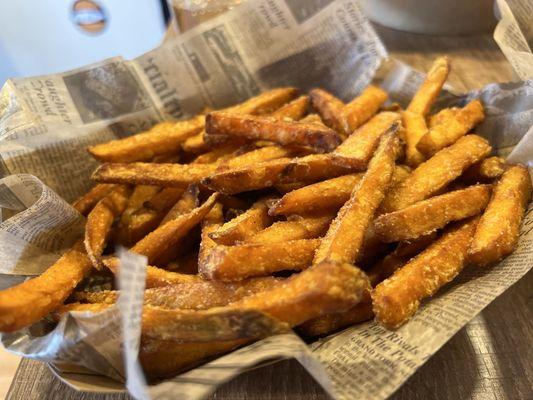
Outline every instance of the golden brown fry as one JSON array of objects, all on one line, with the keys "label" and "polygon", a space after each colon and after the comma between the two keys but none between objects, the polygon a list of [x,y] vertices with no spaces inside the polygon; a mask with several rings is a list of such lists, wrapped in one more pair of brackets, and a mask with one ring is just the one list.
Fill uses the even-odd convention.
[{"label": "golden brown fry", "polygon": [[[189,282],[182,282],[166,286],[147,289],[144,295],[144,304],[152,306],[172,309],[205,310],[214,307],[223,306],[259,292],[270,289],[283,282],[283,278],[265,277],[242,280],[238,282],[227,282],[196,280]],[[84,303],[114,304],[117,300],[120,292],[112,290],[95,292],[78,292],[73,295],[75,300]],[[70,309],[78,310],[77,306]]]},{"label": "golden brown fry", "polygon": [[491,152],[491,147],[486,140],[476,135],[468,135],[458,140],[454,145],[441,150],[431,158],[416,168],[405,180],[391,188],[387,194],[381,207],[381,212],[386,213],[398,210],[425,199],[433,195],[443,188],[449,183],[462,174],[466,168],[486,157]]},{"label": "golden brown fry", "polygon": [[370,85],[363,90],[361,94],[350,102],[346,104],[342,110],[343,118],[343,128],[345,133],[349,135],[356,129],[360,127],[376,114],[383,103],[387,100],[388,96],[386,92],[377,86]]},{"label": "golden brown fry", "polygon": [[342,313],[334,313],[325,315],[308,321],[299,326],[297,330],[299,333],[307,337],[311,337],[322,336],[339,330],[346,327],[372,319],[374,315],[372,309],[372,304],[369,300],[358,304],[347,311]]},{"label": "golden brown fry", "polygon": [[427,128],[425,118],[439,94],[447,78],[450,69],[449,60],[445,57],[437,58],[428,72],[426,79],[412,99],[406,110],[403,114],[403,122],[405,129],[406,153],[406,161],[409,166],[416,167],[424,161],[426,157],[416,147],[421,138],[427,133]]},{"label": "golden brown fry", "polygon": [[154,156],[169,155],[177,153],[180,149],[183,142],[203,129],[205,121],[204,115],[199,115],[189,120],[176,122],[163,122],[156,125],[149,130],[132,136],[93,146],[88,149],[90,154],[100,161],[109,162],[118,162],[125,163],[139,161],[150,161]]},{"label": "golden brown fry", "polygon": [[206,117],[206,134],[204,138],[209,144],[211,135],[220,135],[229,137],[244,138],[248,140],[266,140],[275,142],[284,145],[294,145],[311,147],[317,151],[323,152],[327,152],[332,150],[340,144],[341,140],[337,133],[329,128],[318,124],[292,121],[293,120],[281,120],[275,117],[270,116],[258,116],[235,114],[224,112],[211,112]]},{"label": "golden brown fry", "polygon": [[225,194],[232,194],[269,187],[275,184],[303,181],[311,182],[330,178],[363,169],[364,165],[355,165],[351,163],[345,163],[344,160],[330,154],[317,154],[293,159],[284,158],[260,163],[246,167],[232,169],[214,174],[204,179],[202,183],[212,189]]},{"label": "golden brown fry", "polygon": [[517,164],[506,171],[494,188],[492,197],[477,227],[469,252],[469,261],[477,265],[488,265],[496,262],[512,252],[516,247],[518,241],[521,223],[527,206],[531,198],[532,189],[530,176],[526,167]]},{"label": "golden brown fry", "polygon": [[224,224],[209,234],[209,237],[218,244],[227,245],[232,245],[237,242],[242,241],[263,229],[271,223],[272,219],[268,214],[268,208],[266,202],[266,198],[257,202],[248,210]]},{"label": "golden brown fry", "polygon": [[181,187],[196,183],[208,176],[216,170],[217,164],[164,164],[140,163],[120,164],[102,164],[93,174],[92,179],[98,182],[135,184],[146,185]]},{"label": "golden brown fry", "polygon": [[447,123],[451,120],[455,118],[456,114],[459,112],[460,108],[456,107],[452,107],[450,108],[446,108],[441,110],[437,113],[429,117],[428,124],[429,128],[432,128],[438,125]]},{"label": "golden brown fry", "polygon": [[326,125],[338,132],[345,134],[344,129],[343,115],[342,111],[345,105],[342,101],[326,91],[322,89],[313,89],[309,93],[313,107],[318,111]]},{"label": "golden brown fry", "polygon": [[433,295],[440,287],[449,282],[461,271],[466,263],[468,249],[479,218],[474,218],[455,225],[448,229],[435,243],[395,272],[392,277],[377,285],[372,294],[373,309],[376,316],[376,320],[388,328],[397,328],[407,321],[418,310],[421,300]]},{"label": "golden brown fry", "polygon": [[83,215],[87,216],[88,214],[98,202],[112,191],[116,186],[112,184],[96,184],[91,190],[81,197],[75,201],[72,205],[75,209]]},{"label": "golden brown fry", "polygon": [[421,115],[427,115],[440,92],[446,80],[450,70],[450,63],[448,57],[441,57],[436,59],[428,72],[425,80],[413,97],[406,110]]},{"label": "golden brown fry", "polygon": [[92,269],[91,262],[84,251],[81,241],[76,244],[57,261],[39,276],[4,290],[0,291],[0,332],[12,332],[31,325],[38,321],[63,303],[80,281],[88,275]]},{"label": "golden brown fry", "polygon": [[432,128],[420,138],[416,146],[419,151],[423,153],[426,157],[430,157],[441,149],[446,147],[452,144],[465,135],[474,127],[478,124],[483,121],[484,117],[483,104],[478,100],[473,100],[463,108],[446,124],[441,124]]},{"label": "golden brown fry", "polygon": [[114,220],[123,212],[127,204],[128,198],[131,192],[131,187],[121,185],[117,187],[105,197],[97,203],[97,204],[89,214],[86,222],[84,242],[87,254],[96,269],[101,269],[101,256],[104,250],[108,240]]},{"label": "golden brown fry", "polygon": [[168,222],[180,216],[189,212],[195,208],[198,207],[199,201],[198,199],[199,191],[198,185],[191,185],[185,192],[180,200],[178,200],[174,206],[170,209],[163,219],[159,225],[163,225]]},{"label": "golden brown fry", "polygon": [[297,216],[293,216],[286,221],[279,221],[247,238],[243,243],[250,244],[263,244],[302,239],[312,239],[317,238],[325,234],[334,215],[320,215],[318,216],[307,216],[303,217]]},{"label": "golden brown fry", "polygon": [[313,266],[289,278],[285,281],[271,289],[246,297],[239,301],[232,303],[227,307],[259,310],[275,318],[288,323],[292,326],[298,325],[310,319],[334,312],[344,312],[359,302],[369,287],[368,279],[364,273],[352,265],[332,262],[325,262]]},{"label": "golden brown fry", "polygon": [[491,190],[491,185],[478,185],[450,192],[421,201],[397,211],[379,216],[374,222],[375,231],[381,240],[388,243],[416,238],[441,228],[450,222],[456,221],[479,214],[483,211],[489,202]]},{"label": "golden brown fry", "polygon": [[[300,214],[306,214],[321,210],[337,210],[349,199],[354,187],[359,183],[363,176],[362,172],[357,174],[345,175],[302,187],[286,194],[279,200],[273,203],[270,207],[269,214],[275,216],[279,215]],[[400,166],[396,166],[393,174],[392,185],[395,185],[407,178],[410,172],[406,167]]]},{"label": "golden brown fry", "polygon": [[393,127],[393,123],[400,121],[400,114],[389,112],[381,112],[367,122],[355,131],[339,146],[335,149],[334,153],[343,156],[360,160],[362,163],[367,164],[378,146],[379,140],[383,134]]},{"label": "golden brown fry", "polygon": [[328,231],[315,255],[314,264],[319,263],[325,260],[329,260],[338,262],[353,263],[358,260],[362,247],[364,236],[377,208],[385,196],[385,192],[391,183],[397,155],[397,135],[393,132],[389,132],[383,136],[376,152],[369,164],[368,169],[360,182],[354,189],[350,198],[340,210],[337,216],[332,222]]},{"label": "golden brown fry", "polygon": [[405,160],[406,164],[413,168],[415,168],[427,159],[416,147],[420,140],[428,131],[424,115],[414,113],[406,110],[402,115],[402,120],[404,128],[404,133],[406,145],[406,156]]},{"label": "golden brown fry", "polygon": [[147,257],[150,262],[156,261],[158,257],[165,253],[168,249],[178,245],[185,235],[194,227],[199,224],[215,204],[217,197],[217,193],[213,193],[200,207],[196,208],[190,212],[170,221],[159,227],[133,246],[131,250],[136,253]]},{"label": "golden brown fry", "polygon": [[320,242],[317,238],[296,240],[261,244],[245,244],[233,246],[218,246],[212,249],[204,263],[199,265],[199,272],[204,278],[225,281],[238,281],[248,277],[265,276],[278,271],[291,270],[301,270],[311,265],[314,253]]},{"label": "golden brown fry", "polygon": [[294,100],[282,106],[270,115],[274,117],[280,119],[284,119],[288,118],[292,120],[300,120],[305,114],[307,110],[309,103],[309,96],[300,96]]},{"label": "golden brown fry", "polygon": [[473,165],[466,170],[461,177],[461,180],[470,183],[477,183],[489,181],[493,179],[499,178],[504,172],[508,166],[503,158],[494,156],[495,157],[488,157],[480,162]]}]

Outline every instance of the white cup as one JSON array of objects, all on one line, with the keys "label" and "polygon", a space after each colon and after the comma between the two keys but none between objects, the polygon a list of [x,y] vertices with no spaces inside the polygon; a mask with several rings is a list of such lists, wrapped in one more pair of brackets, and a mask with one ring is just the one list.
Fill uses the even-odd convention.
[{"label": "white cup", "polygon": [[435,34],[471,34],[492,32],[496,23],[493,11],[493,0],[363,0],[362,4],[368,17],[373,21],[390,28],[416,33]]}]

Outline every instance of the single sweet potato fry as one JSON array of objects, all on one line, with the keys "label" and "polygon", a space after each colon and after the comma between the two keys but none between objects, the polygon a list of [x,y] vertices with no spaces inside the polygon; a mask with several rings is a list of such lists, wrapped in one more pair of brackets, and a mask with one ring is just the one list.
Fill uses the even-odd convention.
[{"label": "single sweet potato fry", "polygon": [[329,128],[318,124],[292,121],[293,120],[281,120],[275,117],[269,116],[258,116],[235,114],[224,112],[212,112],[207,115],[206,120],[206,134],[204,138],[209,144],[211,135],[219,135],[231,137],[242,138],[249,140],[266,140],[278,143],[282,145],[294,145],[310,147],[319,152],[327,152],[332,150],[340,144],[341,140],[337,133]]},{"label": "single sweet potato fry", "polygon": [[391,112],[381,112],[375,116],[355,131],[340,145],[333,151],[337,155],[358,159],[362,163],[367,164],[372,156],[378,145],[380,139],[383,134],[392,128],[394,123],[400,121],[400,114]]},{"label": "single sweet potato fry", "polygon": [[363,169],[365,165],[355,165],[351,163],[345,163],[343,159],[330,154],[316,154],[293,159],[284,158],[260,163],[246,167],[237,168],[213,174],[203,180],[202,183],[212,189],[225,194],[232,194],[269,187],[279,183],[286,183],[302,181],[310,182],[327,179]]},{"label": "single sweet potato fry", "polygon": [[450,192],[421,201],[397,211],[379,216],[374,222],[375,231],[381,240],[388,243],[416,238],[430,233],[443,227],[450,222],[456,221],[480,214],[488,204],[490,197],[491,185],[477,185],[460,190]]},{"label": "single sweet potato fry", "polygon": [[384,197],[387,189],[391,183],[397,155],[397,143],[398,139],[395,132],[389,132],[383,136],[365,174],[359,184],[355,186],[350,198],[340,210],[337,216],[332,222],[315,255],[314,262],[316,264],[326,260],[348,263],[354,263],[358,261],[361,251],[365,233],[377,209]]},{"label": "single sweet potato fry", "polygon": [[227,306],[240,309],[253,309],[261,311],[277,319],[288,323],[292,326],[298,325],[310,319],[332,312],[341,312],[346,310],[358,303],[369,286],[368,281],[364,273],[352,265],[335,263],[331,262],[315,265],[306,270],[292,276],[286,280],[270,289],[246,297]]},{"label": "single sweet potato fry", "polygon": [[378,284],[372,293],[373,308],[377,321],[389,328],[398,328],[414,315],[418,308],[422,299],[432,296],[438,289],[455,278],[465,265],[467,261],[467,252],[479,218],[476,217],[457,224],[447,229],[443,236],[421,253],[395,272],[393,276]]},{"label": "single sweet potato fry", "polygon": [[[282,198],[271,205],[269,210],[269,214],[275,216],[279,215],[300,214],[306,214],[321,210],[337,210],[349,199],[354,187],[359,183],[363,175],[362,173],[345,175],[302,187],[286,193]],[[394,171],[391,185],[393,186],[399,183],[406,178],[410,173],[409,169],[401,165],[397,165]]]},{"label": "single sweet potato fry", "polygon": [[203,129],[205,121],[204,115],[199,115],[189,120],[176,122],[163,122],[156,125],[148,131],[124,138],[93,146],[88,149],[90,154],[100,161],[109,162],[118,162],[125,163],[139,161],[148,161],[156,156],[176,154],[179,151],[183,142]]},{"label": "single sweet potato fry", "polygon": [[242,243],[251,244],[263,244],[302,239],[312,239],[320,237],[325,234],[334,216],[330,214],[325,215],[311,216],[292,216],[286,221],[279,221],[245,239]]},{"label": "single sweet potato fry", "polygon": [[441,150],[431,158],[417,167],[405,180],[391,188],[387,194],[381,207],[382,214],[398,210],[425,199],[436,193],[456,178],[461,175],[466,168],[486,157],[491,152],[491,147],[486,140],[476,135],[468,135],[458,140],[454,145]]},{"label": "single sweet potato fry", "polygon": [[31,325],[38,321],[63,303],[80,281],[88,275],[92,269],[92,264],[85,253],[83,245],[80,240],[56,262],[39,276],[28,280],[22,283],[0,291],[0,332],[12,332]]},{"label": "single sweet potato fry", "polygon": [[96,184],[91,190],[81,197],[75,201],[72,205],[75,209],[83,215],[87,216],[88,214],[98,202],[112,191],[116,186],[112,184]]},{"label": "single sweet potato fry", "polygon": [[[144,296],[144,305],[173,309],[205,310],[214,307],[224,306],[250,295],[272,288],[276,285],[283,282],[283,278],[264,277],[243,280],[239,282],[226,282],[198,280],[187,282],[182,282],[166,286],[146,289]],[[83,303],[96,303],[115,304],[121,292],[112,290],[94,292],[75,292],[73,298],[77,301]]]},{"label": "single sweet potato fry", "polygon": [[204,278],[225,281],[238,281],[246,278],[258,276],[266,276],[278,271],[291,270],[302,270],[311,265],[314,253],[320,243],[319,239],[301,239],[263,244],[245,244],[233,246],[218,246],[212,249],[205,261],[199,267],[199,272]]},{"label": "single sweet potato fry", "polygon": [[519,165],[508,168],[494,188],[492,197],[476,229],[469,252],[469,261],[477,265],[488,265],[496,262],[512,252],[516,247],[518,241],[521,222],[528,204],[531,199],[532,188],[529,173],[526,167]]},{"label": "single sweet potato fry", "polygon": [[407,111],[424,116],[428,114],[432,106],[439,94],[448,76],[450,69],[450,63],[448,57],[441,57],[436,59],[428,72],[425,80],[413,97],[407,108]]},{"label": "single sweet potato fry", "polygon": [[317,88],[310,91],[309,95],[313,106],[319,113],[326,125],[335,130],[345,135],[344,128],[343,115],[342,111],[345,105],[342,101],[334,96],[330,93],[322,89]]},{"label": "single sweet potato fry", "polygon": [[474,127],[478,124],[483,121],[484,117],[483,104],[478,100],[473,100],[458,112],[453,119],[449,120],[448,123],[438,125],[432,128],[420,138],[416,146],[419,151],[423,153],[426,157],[430,157],[441,149],[446,147],[452,144],[465,135]]},{"label": "single sweet potato fry", "polygon": [[372,118],[383,104],[387,100],[388,96],[386,92],[377,86],[370,85],[363,90],[361,94],[350,102],[346,104],[342,110],[343,118],[343,124],[344,132],[348,135]]},{"label": "single sweet potato fry", "polygon": [[218,244],[227,245],[232,245],[245,239],[262,230],[272,222],[272,218],[268,214],[268,209],[265,198],[253,204],[251,208],[229,221],[210,233],[209,237]]},{"label": "single sweet potato fry", "polygon": [[122,185],[117,187],[105,197],[99,201],[89,214],[86,222],[84,242],[87,254],[96,269],[101,269],[101,257],[109,238],[114,220],[119,217],[126,207],[128,199],[131,193],[131,188],[127,186]]},{"label": "single sweet potato fry", "polygon": [[299,214],[310,213],[318,210],[339,209],[349,198],[352,191],[355,186],[363,178],[363,173],[345,175],[309,185],[299,189],[287,193],[270,207],[269,214],[274,216],[279,215]]},{"label": "single sweet potato fry", "polygon": [[208,176],[216,170],[217,164],[169,164],[163,163],[159,164],[145,163],[131,163],[129,164],[104,164],[97,168],[92,177],[96,182],[119,183],[176,187],[181,187],[196,183]]},{"label": "single sweet potato fry", "polygon": [[199,224],[215,204],[218,194],[214,192],[202,205],[188,213],[170,221],[153,231],[134,245],[131,249],[135,253],[146,256],[150,262],[154,261],[168,249],[176,246],[193,227]]}]

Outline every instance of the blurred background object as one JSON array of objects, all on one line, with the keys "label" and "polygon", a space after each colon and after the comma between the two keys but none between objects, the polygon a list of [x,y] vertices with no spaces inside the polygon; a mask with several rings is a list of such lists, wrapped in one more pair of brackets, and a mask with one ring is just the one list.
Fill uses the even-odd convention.
[{"label": "blurred background object", "polygon": [[416,33],[453,35],[458,34],[471,34],[492,32],[496,24],[493,8],[493,0],[362,0],[363,7],[369,19],[387,27],[404,31]]},{"label": "blurred background object", "polygon": [[157,46],[163,38],[169,17],[169,11],[165,0],[75,0],[67,1],[49,0],[29,1],[0,1],[0,86],[9,78],[47,74],[63,71],[75,68],[107,58],[120,55],[129,58],[138,56]]},{"label": "blurred background object", "polygon": [[243,2],[245,0],[172,0],[171,3],[174,10],[179,28],[182,33],[198,25],[227,11]]}]

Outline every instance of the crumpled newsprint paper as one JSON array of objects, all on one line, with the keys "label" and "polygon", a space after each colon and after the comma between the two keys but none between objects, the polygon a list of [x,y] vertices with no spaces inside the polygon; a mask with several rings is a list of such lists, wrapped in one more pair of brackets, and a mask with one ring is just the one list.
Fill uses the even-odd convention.
[{"label": "crumpled newsprint paper", "polygon": [[532,50],[533,42],[533,3],[529,0],[497,0],[496,2],[501,18],[494,32],[494,38],[507,58],[510,62],[518,76],[522,79],[533,79],[533,54]]},{"label": "crumpled newsprint paper", "polygon": [[[4,286],[46,269],[83,231],[83,217],[67,204],[89,188],[89,175],[97,164],[84,151],[88,145],[142,130],[165,118],[184,118],[208,106],[215,108],[241,101],[271,86],[294,85],[305,91],[314,86],[326,87],[347,101],[372,80],[387,53],[355,1],[266,0],[246,3],[197,27],[157,49],[129,62],[116,58],[63,74],[9,81],[0,94],[0,178],[0,204],[4,218],[0,225],[1,282]],[[143,298],[145,259],[120,250],[121,271],[117,284],[123,291],[117,306],[95,316],[79,312],[66,315],[57,326],[46,320],[15,333],[2,335],[2,344],[12,352],[54,364],[57,371],[73,371],[72,365],[92,371],[83,388],[106,392],[109,382],[95,378],[95,372],[122,382],[137,399],[199,399],[211,393],[218,385],[260,362],[295,356],[334,399],[384,399],[396,390],[403,382],[479,311],[527,272],[533,264],[533,214],[529,208],[517,252],[489,270],[469,269],[424,306],[410,322],[393,333],[369,321],[308,345],[292,333],[266,338],[157,385],[147,385],[138,363],[140,309]],[[465,95],[444,94],[436,107],[465,104],[471,98],[480,97],[486,106],[487,118],[477,131],[490,139],[498,153],[533,166],[533,152],[527,138],[533,136],[533,81],[505,84],[493,84]],[[424,77],[403,64],[395,63],[378,82],[391,93],[391,100],[405,104]]]}]

